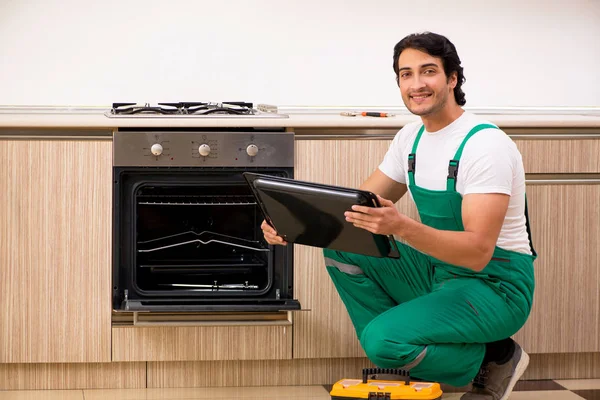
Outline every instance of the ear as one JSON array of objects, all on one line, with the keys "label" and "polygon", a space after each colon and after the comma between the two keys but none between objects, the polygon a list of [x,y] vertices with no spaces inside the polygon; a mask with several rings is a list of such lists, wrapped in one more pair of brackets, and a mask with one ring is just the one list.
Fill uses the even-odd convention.
[{"label": "ear", "polygon": [[453,89],[456,87],[457,83],[457,72],[455,71],[448,76],[447,82],[452,89]]}]

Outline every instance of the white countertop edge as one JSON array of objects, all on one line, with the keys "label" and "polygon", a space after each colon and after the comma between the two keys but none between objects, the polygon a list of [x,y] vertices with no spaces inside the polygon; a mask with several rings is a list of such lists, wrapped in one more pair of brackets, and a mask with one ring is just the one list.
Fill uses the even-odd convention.
[{"label": "white countertop edge", "polygon": [[[31,112],[27,111],[11,112],[5,108],[0,111],[0,128],[75,128],[114,129],[120,127],[184,127],[188,128],[199,127],[237,127],[332,128],[393,128],[398,129],[411,122],[418,121],[420,117],[410,114],[400,114],[387,118],[365,117],[345,117],[336,112],[323,110],[310,112],[308,108],[303,112],[297,109],[286,118],[261,118],[257,117],[245,118],[198,118],[188,117],[184,118],[168,117],[127,118],[109,118],[97,110],[84,112],[42,111]],[[586,108],[586,114],[573,113],[572,108],[569,113],[553,114],[546,108],[543,113],[530,110],[528,115],[523,108],[503,115],[497,108],[487,112],[475,112],[481,117],[501,127],[532,127],[541,128],[564,127],[600,127],[600,108],[597,115]]]}]

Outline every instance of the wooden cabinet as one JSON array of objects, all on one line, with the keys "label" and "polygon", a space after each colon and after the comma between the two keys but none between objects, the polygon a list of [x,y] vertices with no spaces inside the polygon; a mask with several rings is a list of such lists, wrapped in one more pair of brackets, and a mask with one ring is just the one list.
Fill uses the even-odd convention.
[{"label": "wooden cabinet", "polygon": [[[304,246],[295,246],[295,294],[305,310],[293,313],[293,326],[241,326],[111,327],[111,268],[112,152],[110,140],[33,139],[19,140],[0,138],[0,156],[3,162],[0,172],[0,343],[0,363],[88,363],[120,361],[249,360],[283,360],[293,358],[325,358],[364,357],[349,317],[325,269],[321,250]],[[515,337],[527,351],[534,353],[600,352],[600,245],[600,189],[598,152],[600,139],[561,139],[515,139],[522,155],[528,174],[547,174],[529,179],[528,192],[534,244],[539,255],[536,265],[536,291],[533,311],[527,323]],[[349,187],[357,187],[378,167],[392,139],[299,139],[296,143],[296,178]],[[400,210],[414,218],[419,218],[408,194],[397,204]]]},{"label": "wooden cabinet", "polygon": [[[536,262],[536,289],[532,313],[528,321],[515,337],[529,353],[600,352],[600,264],[600,180],[591,175],[600,173],[597,154],[600,144],[600,139],[570,139],[566,138],[542,140],[536,138],[515,140],[523,156],[527,174],[544,174],[529,180],[528,195],[533,241],[539,256]],[[364,356],[347,313],[325,269],[321,250],[304,246],[295,246],[295,295],[307,311],[294,313],[294,358],[331,358]],[[390,140],[301,140],[296,141],[296,175],[298,179],[352,187],[358,187],[380,163],[388,148]],[[414,218],[419,218],[407,194],[398,204],[399,209]]]},{"label": "wooden cabinet", "polygon": [[600,282],[599,277],[600,245],[600,180],[583,183],[575,181],[564,180],[537,185],[533,179],[527,188],[533,243],[539,257],[535,264],[536,287],[532,312],[526,324],[514,338],[530,353],[559,353],[592,352],[600,351],[599,309],[600,301]]},{"label": "wooden cabinet", "polygon": [[527,351],[534,353],[567,353],[600,351],[600,247],[598,243],[600,236],[600,163],[598,155],[600,151],[600,138],[594,135],[544,137],[531,136],[513,139],[521,152],[528,179],[527,188],[533,243],[539,256],[535,263],[536,288],[532,312],[526,324],[515,336]]},{"label": "wooden cabinet", "polygon": [[595,137],[585,136],[577,138],[567,138],[558,136],[554,138],[548,136],[530,135],[523,135],[529,137],[525,138],[515,138],[513,139],[522,155],[525,170],[527,174],[548,173],[552,174],[573,173],[600,173],[600,139]]},{"label": "wooden cabinet", "polygon": [[46,363],[107,362],[111,360],[111,211],[112,153],[110,140],[13,140],[0,138],[0,194],[0,363]]}]

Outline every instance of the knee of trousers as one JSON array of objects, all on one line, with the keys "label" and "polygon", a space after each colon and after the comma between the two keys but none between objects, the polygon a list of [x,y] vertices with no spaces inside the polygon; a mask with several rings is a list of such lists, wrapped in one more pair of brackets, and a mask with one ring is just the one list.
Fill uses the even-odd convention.
[{"label": "knee of trousers", "polygon": [[380,323],[376,320],[374,320],[366,326],[361,335],[360,340],[361,345],[368,359],[377,366],[383,368],[400,368],[412,362],[423,350],[423,346],[409,344],[398,329],[393,329]]},{"label": "knee of trousers", "polygon": [[344,253],[344,252],[339,251],[337,250],[333,250],[325,248],[323,250],[322,248],[323,256],[326,258],[331,258],[336,259],[341,258]]}]

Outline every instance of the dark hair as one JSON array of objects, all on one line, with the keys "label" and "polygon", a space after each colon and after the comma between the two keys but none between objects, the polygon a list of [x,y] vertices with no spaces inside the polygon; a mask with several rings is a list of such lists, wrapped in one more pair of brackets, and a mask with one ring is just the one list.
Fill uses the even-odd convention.
[{"label": "dark hair", "polygon": [[393,59],[393,66],[396,76],[396,80],[399,85],[399,71],[398,60],[400,55],[405,49],[410,48],[425,52],[432,56],[441,58],[445,74],[449,77],[453,72],[457,72],[457,84],[454,89],[454,94],[457,104],[462,106],[466,104],[465,94],[460,87],[466,80],[463,73],[463,68],[455,47],[446,37],[435,33],[427,32],[408,35],[395,45]]}]

